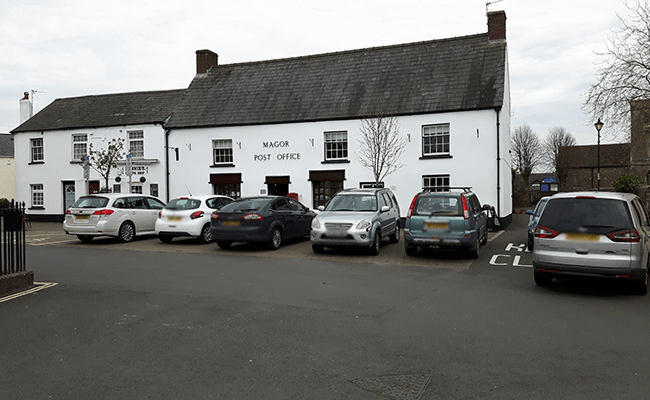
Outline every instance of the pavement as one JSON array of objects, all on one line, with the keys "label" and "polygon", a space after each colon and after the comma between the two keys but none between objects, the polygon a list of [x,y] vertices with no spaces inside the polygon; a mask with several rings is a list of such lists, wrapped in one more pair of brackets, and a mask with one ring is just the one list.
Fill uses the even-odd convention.
[{"label": "pavement", "polygon": [[[441,268],[454,268],[467,269],[476,260],[469,257],[464,251],[420,251],[418,256],[408,256],[404,253],[403,240],[396,244],[391,244],[384,240],[380,255],[376,256],[368,255],[365,249],[352,247],[332,248],[326,248],[323,254],[313,254],[309,240],[296,240],[286,241],[281,248],[275,251],[268,250],[258,245],[243,243],[236,243],[229,249],[225,250],[220,248],[215,244],[199,244],[197,240],[190,238],[176,238],[170,243],[162,243],[154,236],[137,237],[134,241],[127,243],[120,243],[114,238],[105,237],[97,238],[87,245],[82,243],[74,236],[68,235],[63,232],[62,223],[40,222],[31,222],[26,229],[26,244],[38,246],[58,246],[84,248],[116,249],[123,250],[211,254],[218,255],[222,254],[253,257],[268,257],[376,264],[401,265]],[[480,247],[483,253],[491,242],[505,231],[488,232],[488,245]]]}]

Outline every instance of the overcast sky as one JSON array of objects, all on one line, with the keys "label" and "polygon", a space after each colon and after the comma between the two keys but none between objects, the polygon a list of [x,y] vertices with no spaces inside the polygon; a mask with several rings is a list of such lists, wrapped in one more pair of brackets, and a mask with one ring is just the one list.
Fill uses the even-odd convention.
[{"label": "overcast sky", "polygon": [[[195,73],[195,50],[209,49],[217,53],[221,64],[266,60],[446,38],[487,32],[486,0],[331,0],[327,1],[293,0],[104,0],[100,2],[81,0],[22,0],[0,2],[0,132],[7,132],[19,125],[19,100],[25,91],[35,91],[33,98],[36,113],[58,98],[125,92],[187,88]],[[595,144],[597,135],[591,120],[581,110],[584,94],[595,81],[595,68],[611,31],[618,27],[617,15],[628,15],[624,0],[502,0],[489,6],[490,11],[506,10],[512,109],[512,129],[526,122],[543,137],[553,126],[563,126],[575,135],[579,144]]]}]

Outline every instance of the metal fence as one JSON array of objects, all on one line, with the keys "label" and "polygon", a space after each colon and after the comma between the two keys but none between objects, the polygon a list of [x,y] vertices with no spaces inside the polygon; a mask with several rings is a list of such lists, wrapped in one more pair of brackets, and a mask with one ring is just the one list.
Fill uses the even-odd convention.
[{"label": "metal fence", "polygon": [[8,203],[0,204],[0,276],[26,271],[25,242],[25,203],[12,202]]}]

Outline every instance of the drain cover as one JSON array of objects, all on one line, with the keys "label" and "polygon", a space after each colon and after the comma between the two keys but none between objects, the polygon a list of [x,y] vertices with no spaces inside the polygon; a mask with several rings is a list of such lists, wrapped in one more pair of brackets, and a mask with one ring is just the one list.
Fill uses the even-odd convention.
[{"label": "drain cover", "polygon": [[426,388],[432,376],[423,374],[421,375],[410,375],[388,376],[381,377],[359,378],[354,380],[350,380],[349,382],[369,391],[382,395],[395,400],[419,400]]}]

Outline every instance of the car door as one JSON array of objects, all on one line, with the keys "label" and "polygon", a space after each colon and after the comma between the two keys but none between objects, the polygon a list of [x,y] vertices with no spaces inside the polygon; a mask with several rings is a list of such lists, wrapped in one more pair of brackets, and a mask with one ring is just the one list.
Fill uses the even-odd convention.
[{"label": "car door", "polygon": [[379,198],[384,200],[382,201],[380,200],[380,207],[384,205],[390,207],[388,212],[381,213],[383,221],[382,231],[384,235],[388,235],[393,233],[396,227],[398,215],[397,214],[397,206],[392,203],[392,200],[388,194],[384,192],[380,194]]},{"label": "car door", "polygon": [[473,212],[476,223],[476,227],[479,237],[483,237],[487,230],[487,214],[483,211],[479,201],[476,195],[470,195],[470,202]]},{"label": "car door", "polygon": [[151,197],[144,197],[147,205],[149,218],[148,226],[150,226],[149,230],[154,230],[156,221],[162,208],[164,208],[165,204],[155,198]]},{"label": "car door", "polygon": [[292,211],[292,215],[296,222],[296,236],[304,236],[309,235],[311,228],[311,223],[313,216],[311,212],[303,205],[294,199],[290,198],[287,198]]},{"label": "car door", "polygon": [[272,203],[271,210],[275,218],[283,225],[284,231],[284,238],[290,238],[296,236],[297,227],[296,226],[297,221],[286,198],[278,198]]},{"label": "car door", "polygon": [[144,198],[143,196],[130,196],[127,203],[129,216],[135,225],[136,233],[139,234],[143,232],[147,232],[153,230],[150,220],[150,213]]}]

